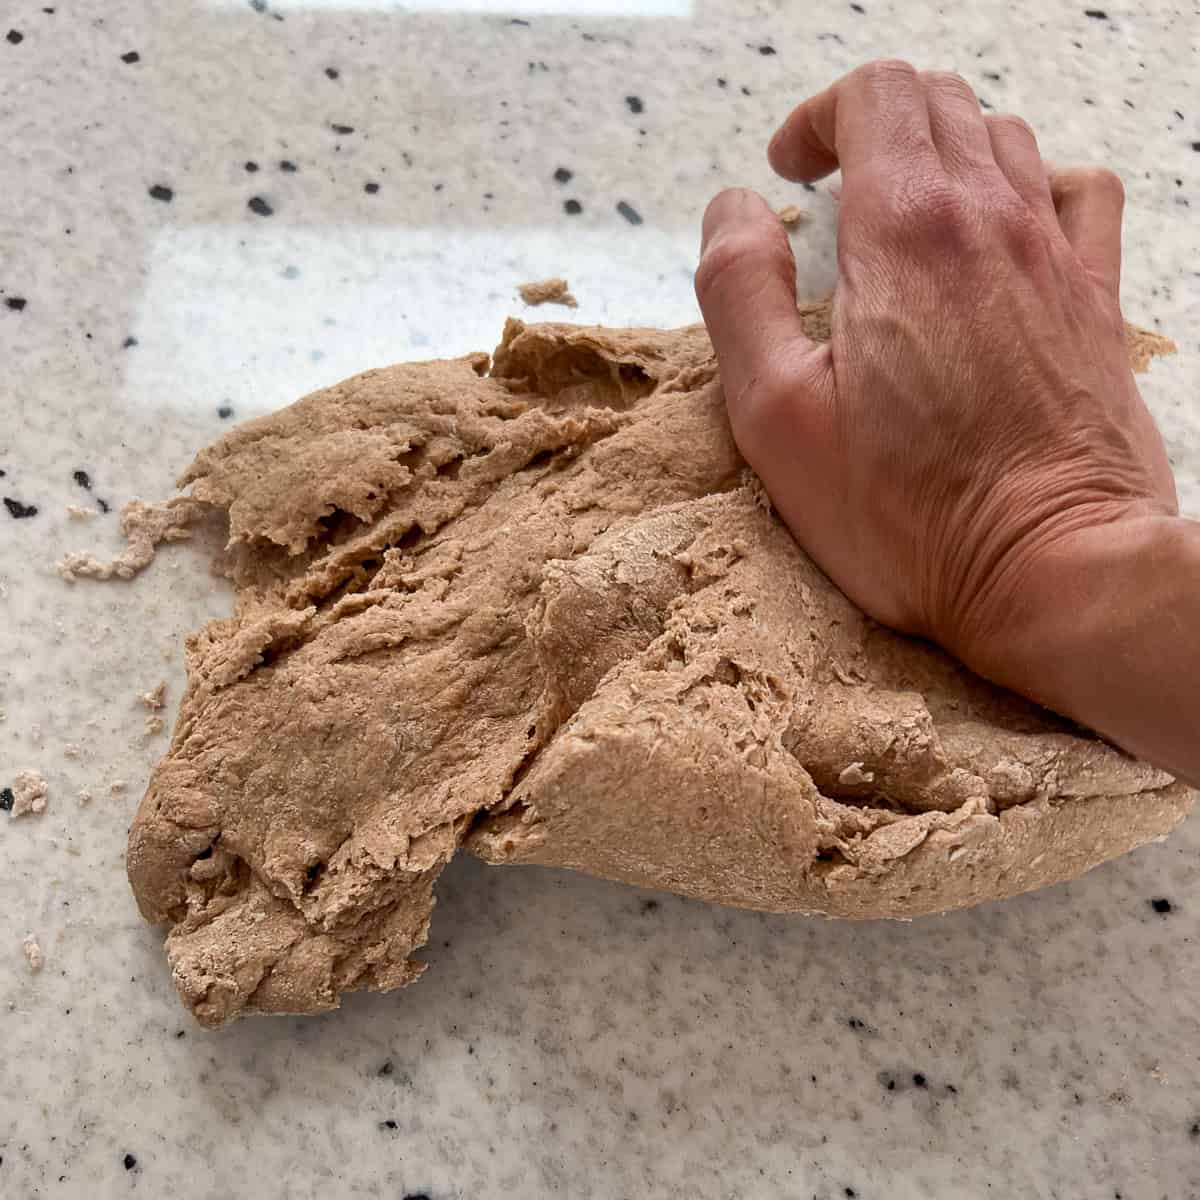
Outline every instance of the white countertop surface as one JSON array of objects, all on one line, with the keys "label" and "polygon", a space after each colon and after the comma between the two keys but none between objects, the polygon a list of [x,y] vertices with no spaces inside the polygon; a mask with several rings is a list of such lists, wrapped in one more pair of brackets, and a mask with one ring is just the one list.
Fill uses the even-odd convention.
[{"label": "white countertop surface", "polygon": [[[139,694],[166,679],[169,721],[182,693],[181,637],[230,602],[199,547],[172,546],[135,582],[65,585],[52,566],[66,550],[115,551],[121,503],[169,495],[175,474],[231,423],[374,364],[491,348],[508,313],[526,315],[514,285],[552,273],[569,277],[583,322],[674,324],[697,319],[691,284],[703,204],[722,185],[745,182],[814,214],[794,242],[813,292],[831,282],[833,202],[828,183],[809,195],[769,177],[764,142],[789,105],[859,61],[885,52],[965,73],[989,104],[1027,115],[1054,160],[1110,162],[1127,182],[1125,309],[1130,319],[1173,334],[1181,349],[1142,384],[1166,435],[1186,510],[1200,514],[1200,19],[1192,5],[1013,2],[980,4],[565,0],[426,2],[255,0],[5,0],[0,30],[0,495],[38,511],[21,519],[0,508],[0,787],[34,767],[49,781],[49,810],[18,821],[0,813],[0,1197],[512,1197],[1081,1197],[1170,1200],[1200,1195],[1200,825],[1046,893],[909,925],[818,922],[719,909],[537,868],[498,870],[458,858],[441,880],[424,981],[400,994],[355,997],[322,1019],[250,1019],[217,1034],[200,1031],[175,998],[157,932],[141,923],[124,876],[125,831],[165,736],[144,736]],[[30,972],[21,943],[32,932],[46,953],[43,971]],[[105,500],[110,513],[70,521],[65,506]]]}]

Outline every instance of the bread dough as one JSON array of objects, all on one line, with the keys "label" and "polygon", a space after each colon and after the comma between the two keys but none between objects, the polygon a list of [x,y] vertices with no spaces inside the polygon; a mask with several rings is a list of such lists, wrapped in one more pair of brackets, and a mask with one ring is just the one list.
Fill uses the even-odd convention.
[{"label": "bread dough", "polygon": [[32,814],[42,814],[47,807],[48,785],[43,775],[35,769],[24,769],[17,772],[12,785],[12,791],[14,800],[11,810],[11,818],[17,818]]},{"label": "bread dough", "polygon": [[573,308],[577,306],[577,300],[570,291],[568,282],[559,276],[542,280],[523,283],[518,286],[518,292],[523,302],[531,306],[537,306],[546,303],[554,303]]},{"label": "bread dough", "polygon": [[[614,330],[509,321],[496,354],[373,370],[233,430],[199,456],[182,478],[195,503],[225,513],[230,534],[223,568],[238,584],[235,612],[187,639],[188,685],[168,754],[156,768],[130,834],[128,872],[143,916],[170,926],[165,945],[180,995],[202,1023],[214,1026],[246,1012],[314,1013],[334,1007],[346,989],[394,989],[418,978],[438,874],[460,847],[495,863],[545,863],[733,905],[841,917],[918,917],[1059,882],[1170,830],[1192,805],[1187,789],[1069,724],[977,678],[933,647],[889,633],[859,612],[800,551],[734,448],[705,330]],[[828,336],[828,306],[801,310],[810,336]]]}]

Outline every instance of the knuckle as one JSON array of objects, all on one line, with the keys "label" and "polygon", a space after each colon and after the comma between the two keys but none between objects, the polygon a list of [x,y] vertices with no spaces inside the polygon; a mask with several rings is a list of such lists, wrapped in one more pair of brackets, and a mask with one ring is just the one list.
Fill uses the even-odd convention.
[{"label": "knuckle", "polygon": [[695,277],[695,287],[698,295],[703,296],[716,292],[723,282],[745,262],[747,256],[754,251],[749,238],[741,234],[727,233],[716,238],[705,248],[698,265]]},{"label": "knuckle", "polygon": [[1105,167],[1087,167],[1081,169],[1081,175],[1080,182],[1082,187],[1100,194],[1117,201],[1123,202],[1125,194],[1123,182],[1117,172]]},{"label": "knuckle", "polygon": [[965,78],[956,72],[943,71],[925,72],[921,77],[927,88],[933,90],[975,100],[974,90]]},{"label": "knuckle", "polygon": [[1017,114],[1005,112],[989,115],[986,120],[993,133],[998,133],[1003,137],[1012,137],[1036,143],[1036,135],[1031,125],[1024,118]]},{"label": "knuckle", "polygon": [[890,201],[894,218],[901,227],[915,233],[923,233],[936,230],[943,234],[965,232],[970,216],[969,206],[961,189],[947,177],[935,175],[922,177],[914,174],[901,179],[896,184]]},{"label": "knuckle", "polygon": [[885,58],[874,59],[858,69],[864,78],[873,82],[884,82],[894,80],[913,80],[918,78],[918,73],[911,63],[899,58]]}]

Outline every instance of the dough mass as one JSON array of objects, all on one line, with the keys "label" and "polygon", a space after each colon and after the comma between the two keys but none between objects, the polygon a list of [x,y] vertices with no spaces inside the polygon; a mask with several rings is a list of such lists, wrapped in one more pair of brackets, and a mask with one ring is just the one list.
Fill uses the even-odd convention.
[{"label": "dough mass", "polygon": [[[419,976],[437,876],[459,848],[496,863],[547,863],[731,905],[848,917],[916,917],[1058,882],[1166,832],[1187,813],[1193,797],[1167,776],[971,674],[934,648],[890,634],[857,611],[798,549],[735,450],[725,418],[716,367],[704,330],[615,330],[509,322],[496,355],[375,369],[234,430],[200,455],[181,480],[201,507],[227,515],[226,568],[239,587],[234,614],[188,639],[188,685],[169,752],[157,767],[131,832],[127,867],[143,915],[170,926],[165,945],[181,997],[207,1026],[250,1012],[321,1012],[351,988],[395,989]],[[803,310],[811,333],[827,337],[828,309],[818,304]],[[1152,335],[1130,334],[1133,361],[1164,348]]]}]

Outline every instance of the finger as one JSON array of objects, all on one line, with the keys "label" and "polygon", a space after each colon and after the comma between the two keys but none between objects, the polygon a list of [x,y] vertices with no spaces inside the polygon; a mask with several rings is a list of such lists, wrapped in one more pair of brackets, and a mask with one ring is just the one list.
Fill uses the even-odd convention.
[{"label": "finger", "polygon": [[904,169],[937,161],[931,139],[924,93],[914,67],[899,60],[878,60],[862,66],[796,107],[780,126],[769,145],[768,156],[774,171],[793,181],[814,181],[840,168],[847,177],[870,162],[889,162]]},{"label": "finger", "polygon": [[1124,203],[1124,190],[1120,178],[1111,170],[1094,167],[1057,168],[1050,177],[1050,189],[1061,228],[1081,262],[1114,299],[1119,299],[1121,260],[1121,228]]},{"label": "finger", "polygon": [[977,172],[993,165],[992,149],[982,111],[974,91],[961,76],[948,72],[925,72],[919,76],[925,91],[932,140],[943,165],[949,174],[960,175]]},{"label": "finger", "polygon": [[1049,221],[1055,218],[1046,165],[1042,159],[1034,131],[1026,121],[1013,113],[987,115],[985,121],[994,159],[1013,189],[1041,221]]},{"label": "finger", "polygon": [[735,433],[758,423],[750,409],[772,388],[763,388],[763,380],[778,378],[788,365],[818,350],[805,335],[796,304],[794,259],[786,232],[771,208],[756,192],[734,188],[716,196],[704,216],[702,253],[695,280],[696,292],[719,362],[726,399]]}]

